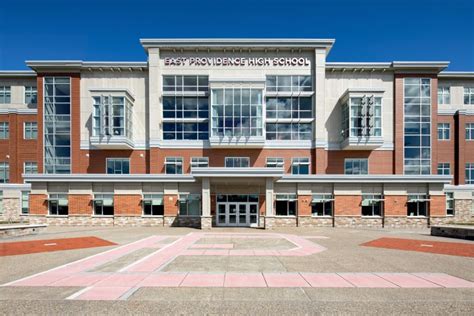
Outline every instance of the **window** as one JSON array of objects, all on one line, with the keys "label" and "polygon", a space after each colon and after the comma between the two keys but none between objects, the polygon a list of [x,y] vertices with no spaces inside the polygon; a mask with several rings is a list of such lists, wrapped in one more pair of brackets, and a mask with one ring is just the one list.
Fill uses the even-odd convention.
[{"label": "window", "polygon": [[450,175],[450,164],[448,163],[438,163],[438,165],[437,169],[438,175]]},{"label": "window", "polygon": [[465,168],[465,183],[468,184],[474,184],[474,163],[466,163]]},{"label": "window", "polygon": [[309,158],[293,158],[292,161],[292,174],[296,175],[309,174],[309,167],[310,163],[309,162]]},{"label": "window", "polygon": [[450,124],[448,123],[438,123],[438,140],[449,140],[450,138]]},{"label": "window", "polygon": [[36,104],[37,102],[37,88],[34,86],[25,86],[25,95],[24,100],[25,98],[25,104]]},{"label": "window", "polygon": [[37,139],[37,132],[38,134],[37,126],[37,122],[25,122],[24,125],[24,139]]},{"label": "window", "polygon": [[212,123],[212,136],[220,137],[263,136],[262,105],[262,90],[258,89],[232,88],[224,89],[212,89]]},{"label": "window", "polygon": [[9,122],[0,122],[0,139],[8,139],[9,137]]},{"label": "window", "polygon": [[124,136],[130,139],[132,138],[132,102],[127,98],[123,96],[102,95],[94,97],[93,124],[93,136]]},{"label": "window", "polygon": [[350,97],[347,103],[343,104],[342,108],[343,118],[342,117],[343,135],[344,138],[351,137],[359,137],[382,136],[382,97],[371,95],[370,96],[354,97]]},{"label": "window", "polygon": [[408,195],[407,208],[407,216],[427,216],[428,206],[428,202],[429,200],[426,194],[415,194],[413,195]]},{"label": "window", "polygon": [[200,168],[198,167],[204,168],[209,166],[209,161],[208,157],[192,157],[191,160],[191,168]]},{"label": "window", "polygon": [[107,174],[129,174],[130,172],[130,159],[126,158],[107,158],[106,162],[107,168]]},{"label": "window", "polygon": [[166,120],[163,124],[163,136],[165,140],[204,140],[208,139],[208,122],[166,122]]},{"label": "window", "polygon": [[7,104],[11,103],[11,87],[9,86],[0,86],[0,104]]},{"label": "window", "polygon": [[179,215],[182,216],[200,216],[201,212],[201,208],[200,201],[201,196],[198,194],[184,194],[179,196]]},{"label": "window", "polygon": [[332,216],[333,204],[333,199],[334,201],[332,194],[313,194],[312,199],[311,208],[312,206],[312,216]]},{"label": "window", "polygon": [[166,92],[184,93],[189,92],[207,92],[209,85],[207,76],[195,76],[171,75],[163,76],[163,91]]},{"label": "window", "polygon": [[268,157],[270,158],[266,158],[266,167],[271,168],[283,168],[284,166],[284,159],[282,158],[276,158]]},{"label": "window", "polygon": [[431,174],[431,79],[427,78],[405,78],[404,81],[404,167],[404,173],[413,175],[420,174]]},{"label": "window", "polygon": [[[464,90],[464,104],[474,104],[474,87],[468,88],[470,87],[465,87]],[[1,101],[1,97],[0,99]]]},{"label": "window", "polygon": [[297,198],[296,194],[276,194],[276,216],[296,216],[297,202]]},{"label": "window", "polygon": [[382,205],[383,199],[382,195],[378,194],[363,194],[362,197],[362,216],[382,216]]},{"label": "window", "polygon": [[10,171],[8,162],[0,162],[0,183],[9,183],[9,171]]},{"label": "window", "polygon": [[144,194],[143,197],[143,215],[148,216],[162,216],[164,215],[164,211],[163,194]]},{"label": "window", "polygon": [[466,132],[465,139],[468,140],[474,140],[474,123],[466,123],[465,128],[466,128]]},{"label": "window", "polygon": [[249,158],[247,157],[226,157],[225,160],[225,167],[228,168],[238,168],[249,167]]},{"label": "window", "polygon": [[266,76],[266,92],[289,92],[312,91],[312,77],[304,75],[295,75],[291,76]]},{"label": "window", "polygon": [[438,87],[438,104],[450,104],[450,87]]},{"label": "window", "polygon": [[66,194],[50,194],[48,199],[49,215],[53,215],[57,216],[60,215],[64,216],[68,215],[68,195]]},{"label": "window", "polygon": [[267,118],[282,119],[291,119],[312,118],[312,97],[268,97],[266,100],[266,110]]},{"label": "window", "polygon": [[312,123],[266,123],[266,139],[269,140],[312,140]]},{"label": "window", "polygon": [[168,174],[182,174],[183,172],[183,158],[177,157],[167,157],[165,161],[165,173]]},{"label": "window", "polygon": [[30,162],[26,161],[28,162],[24,162],[24,173],[27,174],[37,174],[38,172],[38,166],[37,162]]},{"label": "window", "polygon": [[26,215],[29,214],[29,192],[27,191],[22,191],[21,194],[21,213],[22,215]]},{"label": "window", "polygon": [[345,159],[344,166],[344,173],[350,175],[357,175],[368,174],[368,159]]},{"label": "window", "polygon": [[95,194],[94,199],[94,215],[101,216],[113,216],[114,214],[114,198],[113,194]]},{"label": "window", "polygon": [[44,159],[45,173],[64,174],[71,172],[71,108],[70,77],[44,77]]},{"label": "window", "polygon": [[447,192],[446,195],[446,209],[447,215],[452,216],[454,216],[455,212],[454,205],[454,193],[452,192]]}]

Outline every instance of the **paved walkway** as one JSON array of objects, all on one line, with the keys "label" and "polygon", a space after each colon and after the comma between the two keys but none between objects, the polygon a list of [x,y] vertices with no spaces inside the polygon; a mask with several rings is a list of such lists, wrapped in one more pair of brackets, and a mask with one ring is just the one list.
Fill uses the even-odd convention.
[{"label": "paved walkway", "polygon": [[[196,232],[179,237],[170,243],[165,242],[177,236],[152,236],[31,276],[2,285],[9,286],[85,287],[67,298],[69,299],[84,300],[125,300],[141,287],[195,287],[284,288],[306,287],[325,288],[474,288],[474,283],[466,280],[442,273],[305,273],[301,272],[263,273],[250,272],[246,273],[223,272],[219,273],[200,273],[191,271],[179,273],[163,272],[163,268],[179,256],[259,256],[295,257],[315,255],[327,249],[301,236],[272,233],[266,234],[212,233]],[[136,252],[151,248],[151,252],[112,272],[91,272],[99,267],[118,261]],[[283,240],[292,246],[288,249],[259,249],[256,239],[269,240]],[[248,241],[256,245],[253,249],[234,249],[234,243],[229,243],[227,239]],[[326,238],[323,236],[311,236],[311,239]]]}]

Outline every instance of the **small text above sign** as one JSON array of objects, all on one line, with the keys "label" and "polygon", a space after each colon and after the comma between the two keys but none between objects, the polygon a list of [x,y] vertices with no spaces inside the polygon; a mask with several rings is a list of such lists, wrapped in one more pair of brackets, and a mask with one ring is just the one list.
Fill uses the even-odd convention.
[{"label": "small text above sign", "polygon": [[299,57],[280,57],[270,58],[256,57],[254,58],[238,57],[178,57],[174,58],[170,57],[165,57],[164,62],[165,66],[309,66],[311,61],[307,58]]}]

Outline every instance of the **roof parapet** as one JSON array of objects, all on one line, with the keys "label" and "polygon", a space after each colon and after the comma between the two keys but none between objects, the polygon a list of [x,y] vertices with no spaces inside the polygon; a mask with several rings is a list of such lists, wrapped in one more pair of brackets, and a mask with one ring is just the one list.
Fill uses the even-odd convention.
[{"label": "roof parapet", "polygon": [[37,72],[49,71],[62,72],[79,72],[83,70],[88,70],[97,69],[101,70],[118,69],[120,70],[123,69],[132,71],[133,70],[138,70],[142,71],[147,69],[147,62],[143,62],[103,61],[95,61],[87,62],[79,60],[46,60],[44,61],[33,60],[29,61],[26,61],[27,66],[31,68]]}]

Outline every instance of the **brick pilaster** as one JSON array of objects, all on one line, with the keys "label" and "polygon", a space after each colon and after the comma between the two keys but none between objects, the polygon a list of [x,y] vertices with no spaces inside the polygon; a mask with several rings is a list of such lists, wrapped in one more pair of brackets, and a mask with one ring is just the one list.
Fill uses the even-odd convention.
[{"label": "brick pilaster", "polygon": [[142,196],[138,194],[130,195],[119,195],[115,194],[114,197],[114,215],[119,216],[141,216],[142,212]]},{"label": "brick pilaster", "polygon": [[49,197],[45,194],[30,194],[29,197],[29,206],[30,214],[33,215],[47,215],[48,213],[48,203],[47,198]]},{"label": "brick pilaster", "polygon": [[92,212],[92,195],[86,194],[75,194],[73,195],[69,195],[68,197],[69,215],[76,215],[91,216]]},{"label": "brick pilaster", "polygon": [[361,208],[362,196],[358,195],[335,195],[334,208],[334,212],[335,216],[361,216]]}]

